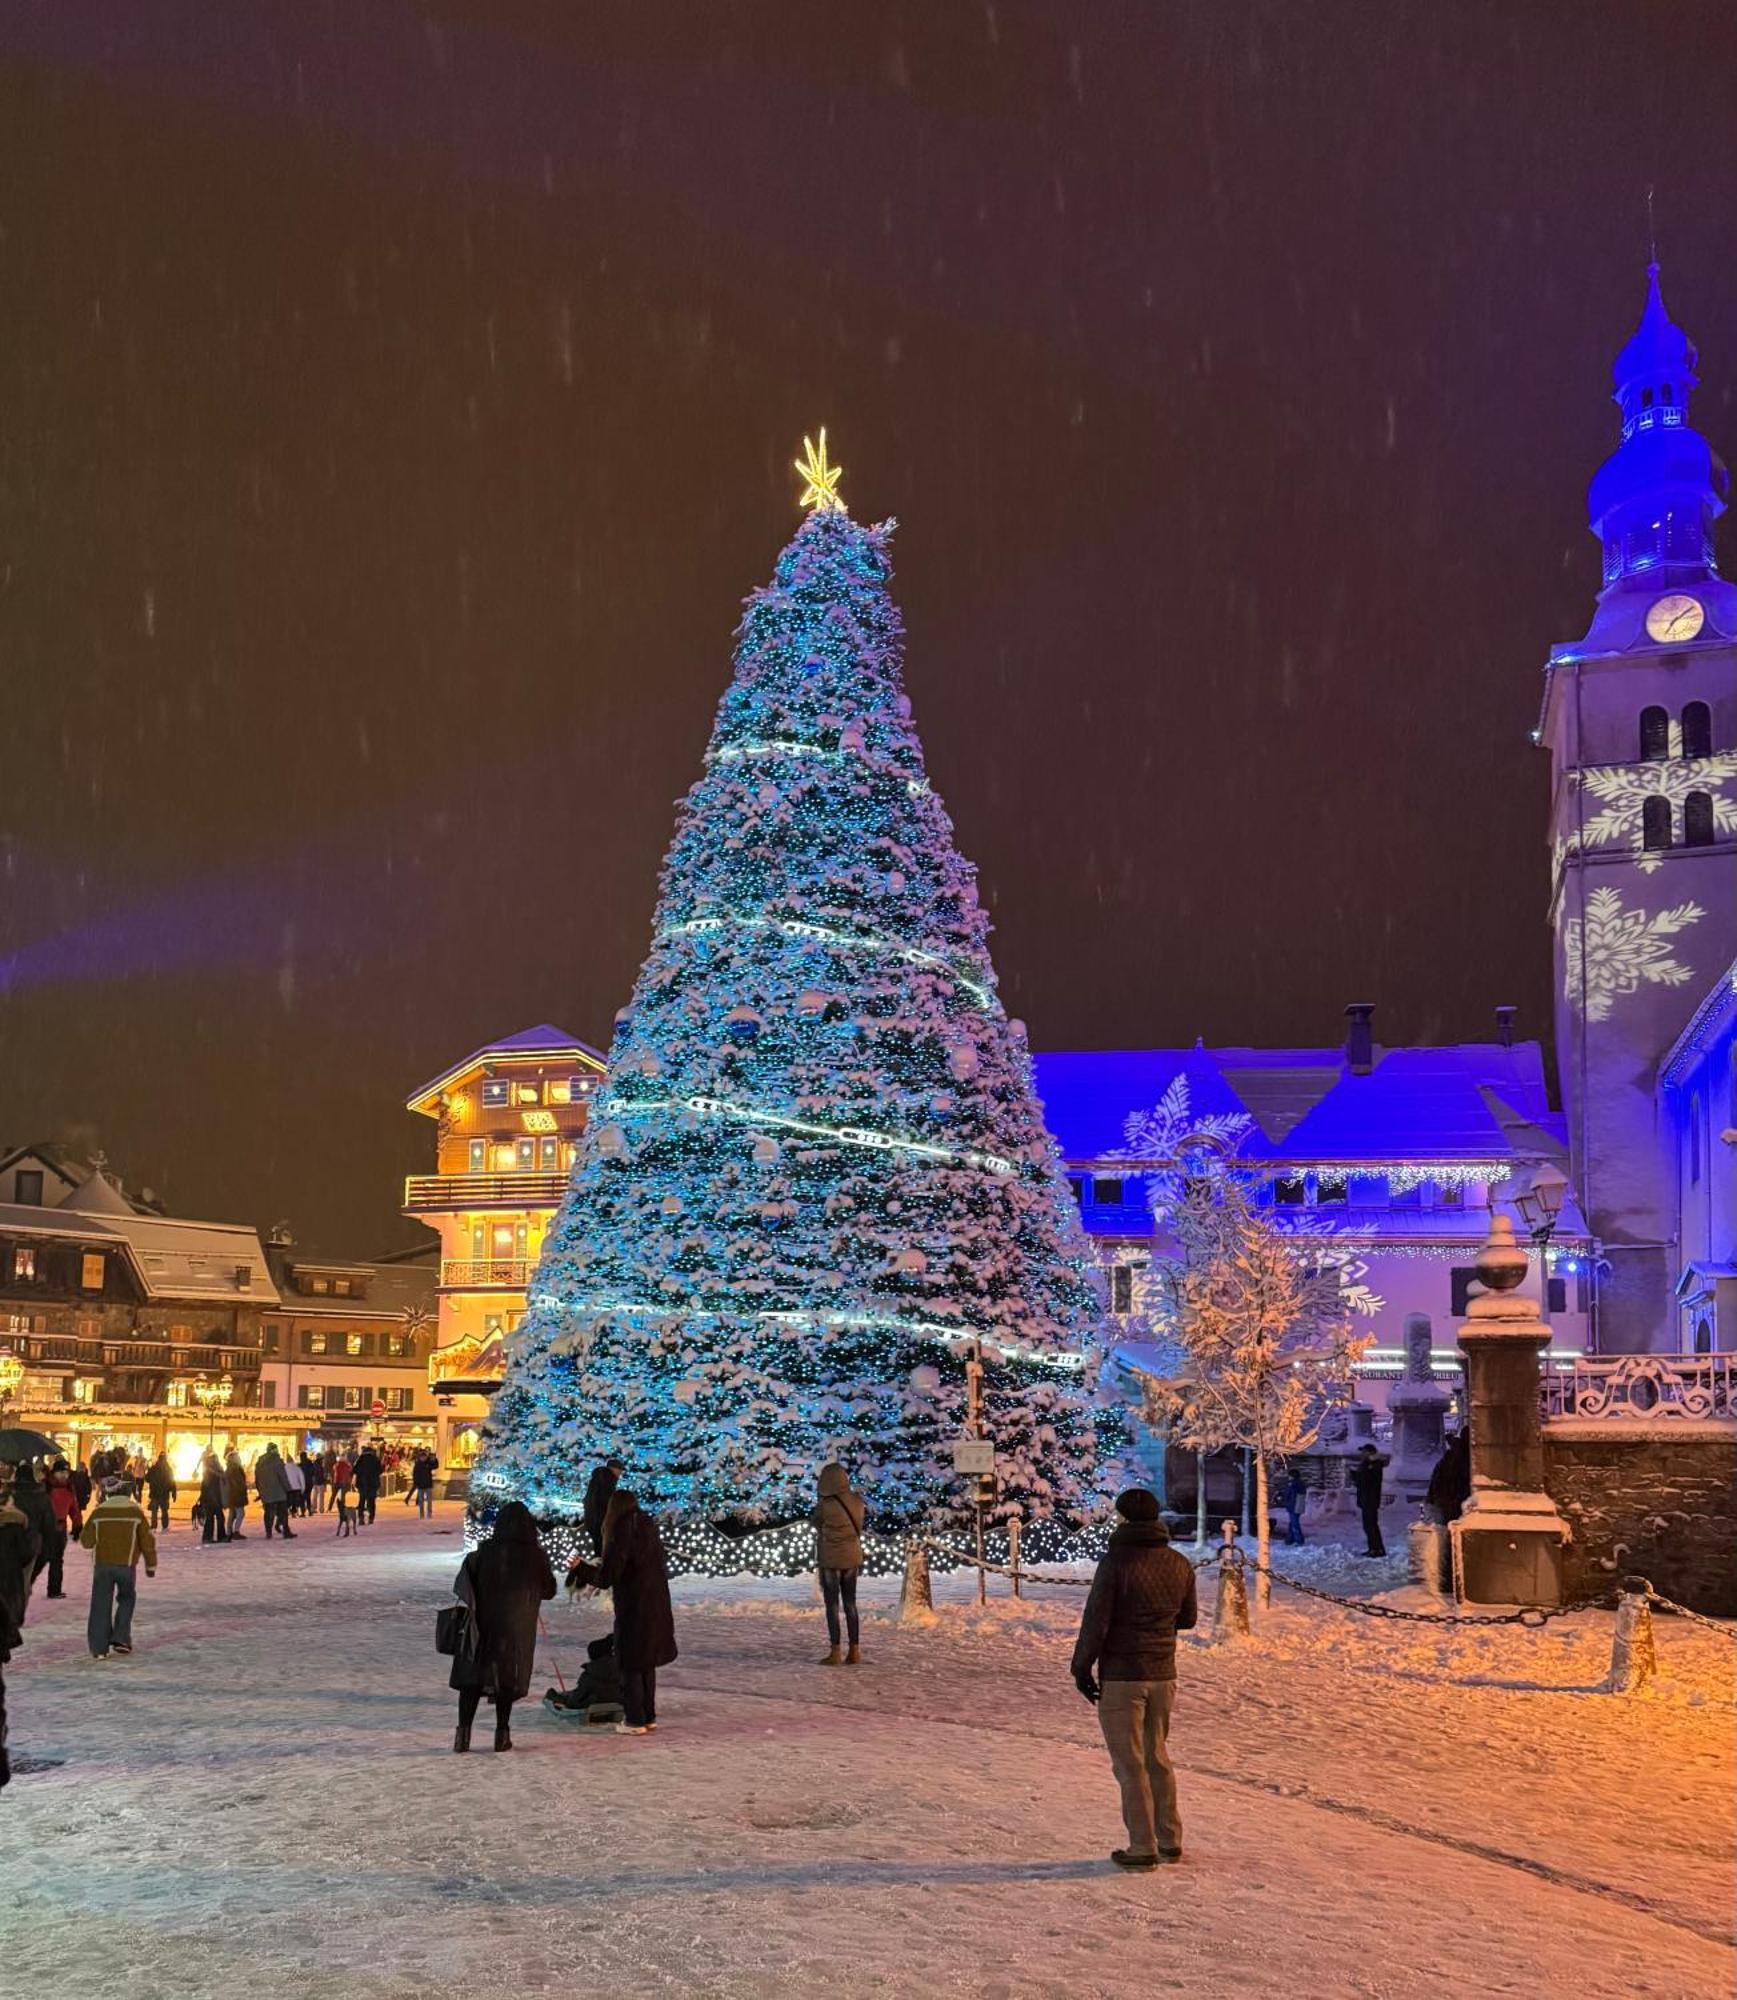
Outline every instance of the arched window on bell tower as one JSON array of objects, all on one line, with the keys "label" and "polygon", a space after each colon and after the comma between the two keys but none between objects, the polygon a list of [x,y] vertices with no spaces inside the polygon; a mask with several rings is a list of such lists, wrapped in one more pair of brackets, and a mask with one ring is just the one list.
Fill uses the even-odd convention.
[{"label": "arched window on bell tower", "polygon": [[1672,820],[1670,800],[1662,795],[1653,795],[1644,800],[1642,818],[1642,843],[1645,850],[1668,850],[1672,844]]},{"label": "arched window on bell tower", "polygon": [[1686,758],[1703,758],[1711,755],[1711,713],[1709,704],[1703,701],[1692,701],[1684,706],[1681,716],[1681,755]]},{"label": "arched window on bell tower", "polygon": [[1642,761],[1663,761],[1669,757],[1669,714],[1663,706],[1649,705],[1641,711],[1639,722],[1639,754]]},{"label": "arched window on bell tower", "polygon": [[1714,808],[1712,795],[1704,791],[1693,791],[1686,795],[1684,802],[1684,845],[1690,847],[1711,846],[1715,838]]}]

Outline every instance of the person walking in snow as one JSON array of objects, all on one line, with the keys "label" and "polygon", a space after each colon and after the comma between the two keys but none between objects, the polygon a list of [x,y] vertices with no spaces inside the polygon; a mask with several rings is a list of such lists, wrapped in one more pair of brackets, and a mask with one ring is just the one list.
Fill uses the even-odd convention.
[{"label": "person walking in snow", "polygon": [[274,1528],[282,1538],[295,1538],[288,1524],[289,1487],[284,1462],[274,1440],[269,1443],[254,1464],[254,1484],[261,1504],[265,1539],[272,1539]]},{"label": "person walking in snow", "polygon": [[198,1508],[202,1526],[202,1546],[218,1542],[227,1543],[230,1538],[227,1527],[228,1509],[228,1483],[226,1474],[214,1451],[208,1451],[203,1460]]},{"label": "person walking in snow", "polygon": [[148,1500],[148,1517],[153,1530],[167,1531],[170,1525],[170,1504],[179,1494],[173,1471],[165,1452],[160,1451],[148,1470],[145,1483]]},{"label": "person walking in snow", "polygon": [[36,1579],[50,1563],[55,1545],[56,1526],[53,1508],[32,1464],[28,1461],[18,1464],[13,1479],[12,1504],[25,1515],[37,1544],[30,1581],[33,1589]]},{"label": "person walking in snow", "polygon": [[1301,1516],[1306,1497],[1306,1490],[1300,1465],[1291,1464],[1280,1492],[1280,1498],[1287,1517],[1285,1541],[1288,1546],[1303,1546],[1305,1542]]},{"label": "person walking in snow", "polygon": [[840,1666],[840,1610],[842,1605],[848,1648],[841,1663],[854,1666],[860,1663],[860,1635],[856,1588],[863,1561],[861,1534],[865,1516],[864,1501],[850,1486],[844,1466],[834,1461],[823,1468],[818,1478],[818,1501],[810,1516],[816,1528],[817,1559],[829,1639],[829,1650],[820,1663],[824,1666]]},{"label": "person walking in snow", "polygon": [[50,1547],[47,1565],[47,1598],[64,1598],[64,1562],[69,1534],[76,1535],[82,1531],[82,1514],[70,1476],[70,1469],[65,1458],[56,1458],[48,1474],[44,1487],[54,1521],[54,1538]]},{"label": "person walking in snow", "polygon": [[82,1460],[74,1462],[72,1469],[72,1480],[78,1499],[81,1514],[89,1509],[94,1489],[91,1473],[87,1465]]},{"label": "person walking in snow", "polygon": [[1156,1496],[1145,1488],[1124,1491],[1115,1504],[1120,1518],[1093,1578],[1070,1667],[1078,1689],[1095,1706],[1120,1791],[1128,1844],[1109,1857],[1118,1868],[1147,1869],[1182,1859],[1182,1828],[1174,1769],[1166,1746],[1176,1690],[1176,1634],[1198,1622],[1193,1565],[1170,1545]]},{"label": "person walking in snow", "polygon": [[156,1573],[157,1549],[145,1512],[133,1496],[131,1479],[123,1473],[105,1480],[104,1497],[85,1522],[80,1541],[93,1552],[92,1586],[86,1638],[92,1657],[101,1660],[115,1653],[126,1655],[132,1653],[131,1631],[136,1595],[136,1565],[143,1559],[148,1577]]},{"label": "person walking in snow", "polygon": [[249,1488],[247,1474],[236,1447],[232,1445],[227,1450],[224,1462],[225,1493],[228,1509],[227,1526],[229,1540],[245,1539],[241,1524],[245,1517]]},{"label": "person walking in snow", "polygon": [[602,1555],[600,1563],[577,1562],[569,1569],[568,1588],[595,1587],[613,1592],[615,1655],[621,1674],[625,1720],[617,1725],[618,1733],[644,1735],[656,1728],[656,1671],[678,1657],[665,1551],[655,1523],[639,1506],[634,1495],[618,1486],[608,1504],[602,1531]]},{"label": "person walking in snow", "polygon": [[353,1469],[357,1508],[357,1521],[362,1524],[373,1524],[376,1519],[378,1500],[383,1475],[382,1462],[374,1447],[368,1443],[358,1455]]},{"label": "person walking in snow", "polygon": [[308,1510],[310,1514],[325,1512],[327,1502],[329,1459],[326,1454],[303,1453],[303,1462],[306,1481]]},{"label": "person walking in snow", "polygon": [[411,1490],[419,1518],[432,1518],[434,1503],[434,1478],[438,1463],[432,1450],[419,1449],[413,1460],[411,1475]]},{"label": "person walking in snow", "polygon": [[453,1586],[454,1595],[471,1608],[475,1624],[475,1644],[454,1654],[448,1685],[459,1692],[459,1716],[453,1747],[455,1752],[468,1752],[475,1713],[486,1695],[496,1708],[495,1751],[511,1750],[510,1715],[513,1704],[529,1695],[541,1602],[554,1597],[557,1582],[538,1538],[534,1520],[522,1502],[512,1501],[501,1507],[489,1539],[466,1556]]},{"label": "person walking in snow", "polygon": [[288,1492],[287,1503],[287,1515],[291,1517],[303,1516],[306,1512],[306,1491],[304,1470],[300,1459],[293,1454],[283,1459],[284,1477]]},{"label": "person walking in snow", "polygon": [[1360,1447],[1351,1469],[1351,1478],[1367,1543],[1364,1555],[1372,1558],[1385,1556],[1386,1552],[1380,1524],[1384,1461],[1375,1444],[1365,1443]]}]

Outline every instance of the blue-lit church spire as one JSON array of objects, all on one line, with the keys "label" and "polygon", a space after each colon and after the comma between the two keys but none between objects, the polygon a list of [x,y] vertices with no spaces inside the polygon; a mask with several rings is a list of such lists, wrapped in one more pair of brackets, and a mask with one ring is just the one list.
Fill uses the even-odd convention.
[{"label": "blue-lit church spire", "polygon": [[1604,590],[1655,589],[1668,582],[1686,582],[1715,575],[1712,525],[1726,505],[1727,468],[1688,421],[1688,402],[1697,382],[1695,346],[1672,320],[1662,300],[1657,263],[1649,265],[1647,298],[1638,327],[1615,359],[1614,396],[1622,415],[1621,443],[1593,477],[1588,496],[1590,527],[1602,542]]}]

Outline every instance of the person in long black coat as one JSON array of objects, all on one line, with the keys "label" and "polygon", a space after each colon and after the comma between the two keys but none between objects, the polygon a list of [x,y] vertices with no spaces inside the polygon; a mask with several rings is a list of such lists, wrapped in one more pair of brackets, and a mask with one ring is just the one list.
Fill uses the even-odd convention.
[{"label": "person in long black coat", "polygon": [[656,1727],[656,1670],[678,1658],[666,1557],[656,1525],[630,1492],[617,1488],[609,1503],[603,1526],[601,1563],[576,1563],[569,1572],[569,1584],[610,1589],[614,1597],[615,1656],[620,1667],[625,1721],[617,1726],[624,1733],[645,1734]]},{"label": "person in long black coat", "polygon": [[511,1750],[510,1715],[513,1704],[529,1694],[541,1603],[555,1595],[557,1582],[538,1538],[534,1520],[524,1505],[515,1501],[502,1506],[489,1540],[466,1556],[453,1586],[454,1594],[474,1611],[475,1644],[454,1656],[449,1685],[459,1692],[459,1719],[453,1746],[456,1752],[468,1752],[475,1713],[486,1694],[496,1707],[495,1751]]},{"label": "person in long black coat", "polygon": [[583,1525],[595,1555],[600,1558],[603,1551],[602,1535],[608,1508],[617,1488],[622,1468],[618,1462],[611,1460],[593,1470],[586,1487],[582,1512]]},{"label": "person in long black coat", "polygon": [[228,1484],[225,1469],[213,1451],[208,1451],[202,1463],[199,1508],[202,1525],[202,1545],[230,1541],[227,1525],[228,1505]]},{"label": "person in long black coat", "polygon": [[30,1578],[31,1586],[51,1560],[59,1530],[49,1498],[31,1463],[25,1461],[17,1466],[12,1489],[12,1503],[24,1516],[37,1540],[37,1550]]}]

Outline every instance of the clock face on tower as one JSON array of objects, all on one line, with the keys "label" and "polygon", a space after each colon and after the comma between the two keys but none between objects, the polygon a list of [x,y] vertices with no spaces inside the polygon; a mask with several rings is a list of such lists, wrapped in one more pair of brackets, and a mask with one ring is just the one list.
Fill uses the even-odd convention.
[{"label": "clock face on tower", "polygon": [[1653,604],[1646,617],[1646,632],[1657,643],[1681,643],[1693,640],[1700,633],[1704,620],[1704,610],[1698,599],[1683,593],[1674,593],[1662,597]]}]

